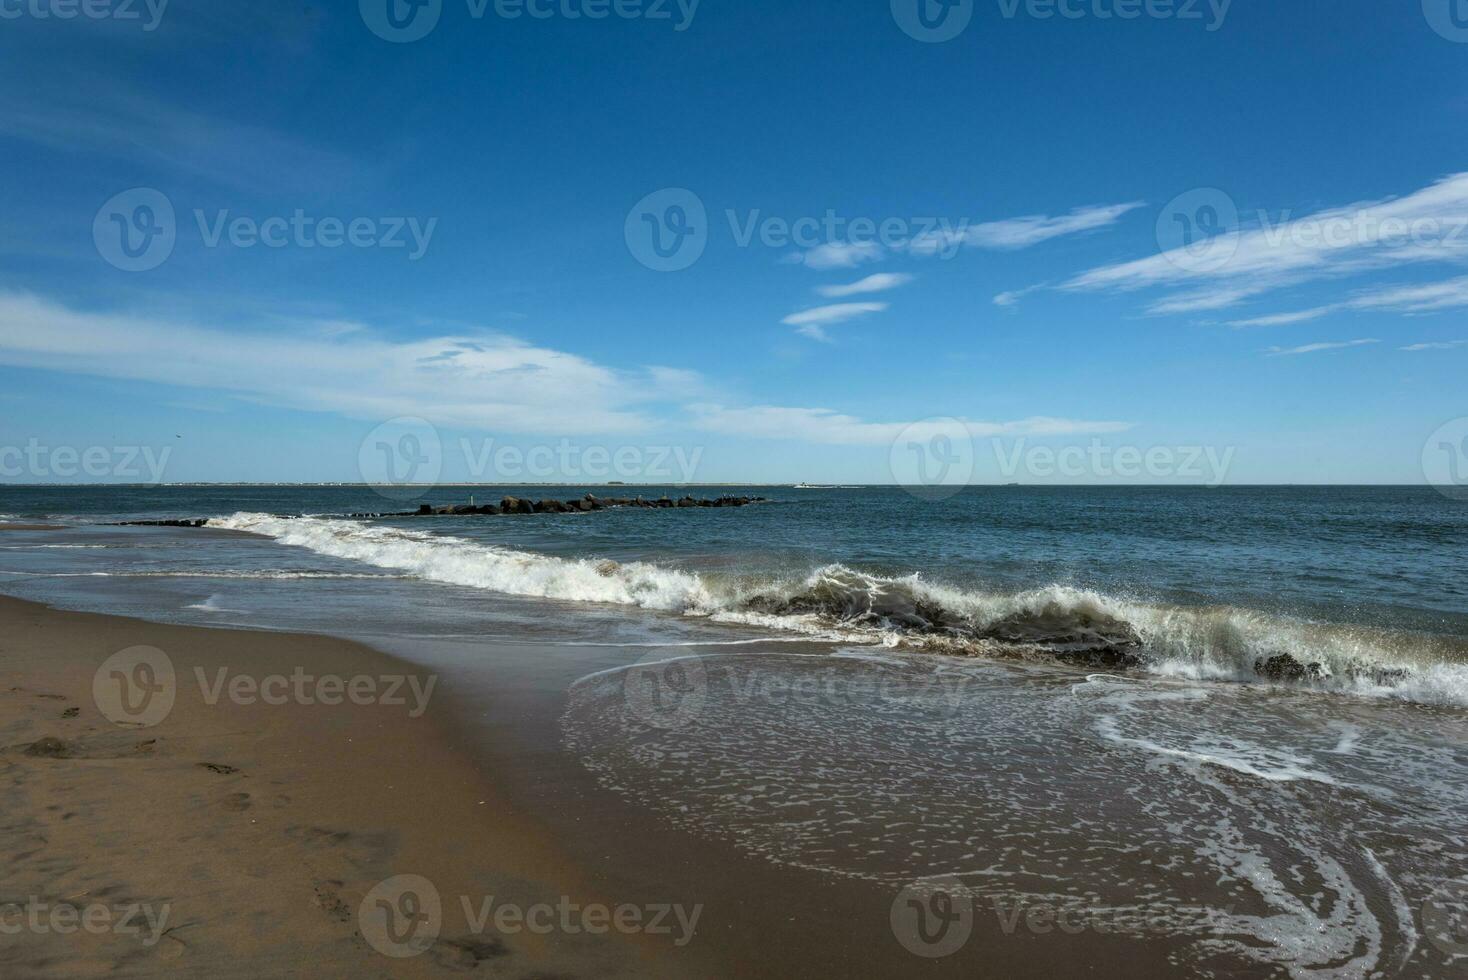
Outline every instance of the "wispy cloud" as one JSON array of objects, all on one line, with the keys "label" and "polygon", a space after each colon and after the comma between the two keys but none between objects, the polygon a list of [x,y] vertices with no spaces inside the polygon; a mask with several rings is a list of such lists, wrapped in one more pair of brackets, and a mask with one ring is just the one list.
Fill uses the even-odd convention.
[{"label": "wispy cloud", "polygon": [[910,237],[897,240],[828,243],[791,254],[786,260],[818,269],[850,268],[862,263],[883,259],[891,252],[903,252],[918,257],[951,256],[964,247],[992,250],[1016,250],[1028,248],[1059,237],[1091,231],[1113,224],[1130,211],[1143,206],[1142,202],[1082,207],[1060,216],[1034,215],[970,225],[967,220],[918,220],[909,223]]},{"label": "wispy cloud", "polygon": [[1078,275],[1063,285],[1062,289],[1128,291],[1158,289],[1172,292],[1149,303],[1148,311],[1159,315],[1222,309],[1289,286],[1420,263],[1468,261],[1468,173],[1458,173],[1401,198],[1355,204],[1325,210],[1302,218],[1261,219],[1257,226],[1229,231],[1192,250],[1182,247],[1138,260],[1099,267]]},{"label": "wispy cloud", "polygon": [[998,293],[992,300],[995,305],[1008,308],[1017,305],[1020,300],[1033,293],[1048,288],[1048,283],[1041,283],[1026,288]]},{"label": "wispy cloud", "polygon": [[1454,308],[1468,307],[1468,276],[1431,284],[1391,287],[1363,293],[1343,302],[1292,312],[1232,321],[1229,325],[1241,327],[1285,325],[1317,319],[1338,312],[1382,311],[1409,314],[1429,313]]},{"label": "wispy cloud", "polygon": [[992,249],[1024,249],[1055,238],[1094,230],[1114,224],[1127,213],[1144,206],[1144,202],[1130,202],[1122,204],[1080,207],[1065,215],[1053,217],[1035,215],[976,225],[966,229],[966,243],[973,247]]},{"label": "wispy cloud", "polygon": [[[789,440],[832,445],[890,445],[900,437],[919,439],[951,433],[951,426],[938,422],[872,422],[826,409],[768,406],[728,408],[719,405],[699,404],[690,406],[697,427],[709,431],[754,439]],[[997,436],[1049,436],[1106,434],[1126,431],[1134,427],[1133,422],[1087,421],[1045,417],[1035,417],[1018,421],[996,422],[960,420],[973,438],[989,438]]]},{"label": "wispy cloud", "polygon": [[356,180],[376,170],[378,163],[355,161],[347,155],[317,147],[263,126],[190,111],[105,78],[81,85],[74,78],[63,84],[59,74],[52,80],[36,79],[43,90],[26,98],[0,101],[0,135],[39,144],[66,153],[98,154],[116,159],[138,160],[171,173],[193,174],[223,185],[253,189],[276,188],[284,176],[296,187],[316,187],[340,180]]},{"label": "wispy cloud", "polygon": [[1400,351],[1415,352],[1434,350],[1448,350],[1468,346],[1468,339],[1442,342],[1426,342],[1400,347]]},{"label": "wispy cloud", "polygon": [[795,264],[802,264],[819,271],[850,268],[869,262],[879,261],[885,255],[882,246],[873,241],[851,243],[843,242],[828,243],[788,255],[786,261]]},{"label": "wispy cloud", "polygon": [[885,311],[889,308],[889,304],[882,302],[856,302],[817,307],[787,316],[782,322],[787,325],[797,327],[797,332],[813,339],[829,342],[830,338],[825,332],[824,328],[859,317]]},{"label": "wispy cloud", "polygon": [[409,340],[387,339],[366,328],[297,331],[224,329],[149,317],[77,311],[32,295],[0,292],[0,364],[222,392],[254,402],[378,421],[408,414],[463,428],[534,434],[639,432],[656,424],[644,410],[650,403],[699,397],[702,389],[695,374],[664,368],[618,371],[577,356],[487,331]]},{"label": "wispy cloud", "polygon": [[1272,347],[1263,352],[1269,357],[1299,355],[1331,350],[1351,348],[1380,343],[1378,339],[1359,339],[1350,341],[1315,343],[1292,348]]},{"label": "wispy cloud", "polygon": [[828,298],[838,298],[885,291],[901,287],[911,282],[914,277],[908,274],[892,273],[881,273],[868,276],[856,282],[842,285],[830,285],[818,287],[817,292]]}]

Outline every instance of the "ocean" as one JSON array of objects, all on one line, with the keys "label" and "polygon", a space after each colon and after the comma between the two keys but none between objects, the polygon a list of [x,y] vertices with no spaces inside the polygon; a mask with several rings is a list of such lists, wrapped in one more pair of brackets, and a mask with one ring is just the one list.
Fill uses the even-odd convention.
[{"label": "ocean", "polygon": [[[74,525],[65,535],[17,531],[0,540],[0,591],[57,605],[183,623],[333,633],[486,676],[511,668],[555,677],[554,730],[561,752],[629,807],[756,860],[900,891],[943,880],[997,906],[1068,911],[1087,927],[1171,940],[1180,972],[1256,971],[1293,977],[1448,976],[1468,962],[1468,946],[1444,940],[1442,923],[1463,912],[1468,866],[1468,505],[1422,487],[974,488],[937,502],[894,488],[694,488],[695,496],[760,495],[769,500],[742,508],[618,509],[571,515],[357,518],[349,515],[504,497],[683,496],[676,487],[439,487],[407,506],[364,487],[174,487],[0,488],[0,520]],[[546,664],[509,665],[503,647],[528,642],[567,653]],[[206,529],[109,526],[112,521],[209,518]]]}]

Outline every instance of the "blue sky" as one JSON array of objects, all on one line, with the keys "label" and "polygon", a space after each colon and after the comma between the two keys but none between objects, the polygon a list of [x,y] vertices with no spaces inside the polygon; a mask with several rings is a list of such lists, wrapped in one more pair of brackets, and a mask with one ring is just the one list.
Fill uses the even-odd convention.
[{"label": "blue sky", "polygon": [[[482,450],[555,448],[551,477],[587,477],[586,452],[629,450],[614,478],[660,477],[657,455],[697,462],[671,472],[701,481],[892,482],[906,446],[956,432],[969,443],[959,472],[978,482],[1200,482],[1191,472],[1124,475],[1091,463],[1072,473],[1000,466],[1015,449],[1213,450],[1229,482],[1423,482],[1423,449],[1444,424],[1468,414],[1468,1],[1070,1],[1065,17],[1041,0],[969,0],[928,23],[964,28],[946,42],[924,37],[914,0],[558,1],[428,0],[434,26],[418,40],[385,40],[387,0],[324,4],[93,0],[92,16],[62,17],[68,0],[0,0],[0,141],[9,177],[0,188],[0,447],[167,447],[167,480],[359,480],[377,441],[428,421],[440,479],[512,480],[529,472]],[[43,482],[59,469],[30,461],[0,480]]]}]

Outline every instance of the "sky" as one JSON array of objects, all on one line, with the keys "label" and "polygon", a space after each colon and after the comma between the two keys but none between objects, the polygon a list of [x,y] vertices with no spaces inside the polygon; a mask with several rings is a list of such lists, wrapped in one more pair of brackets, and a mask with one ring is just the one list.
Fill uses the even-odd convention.
[{"label": "sky", "polygon": [[0,482],[223,481],[1226,483],[1423,483],[1468,452],[1468,0],[488,0],[227,3],[209,0],[0,0],[0,154]]}]

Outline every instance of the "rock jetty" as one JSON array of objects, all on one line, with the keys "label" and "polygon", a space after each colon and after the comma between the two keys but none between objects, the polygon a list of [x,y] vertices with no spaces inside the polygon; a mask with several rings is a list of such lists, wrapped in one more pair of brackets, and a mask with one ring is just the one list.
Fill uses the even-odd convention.
[{"label": "rock jetty", "polygon": [[[541,514],[562,514],[587,513],[611,509],[656,509],[739,508],[767,501],[761,497],[725,496],[713,499],[696,499],[690,495],[676,500],[667,496],[651,499],[640,496],[632,498],[601,497],[588,493],[584,498],[569,500],[549,498],[536,500],[507,496],[496,504],[431,505],[422,503],[415,511],[362,513],[343,515],[355,519],[455,517],[468,516],[521,516]],[[207,519],[178,519],[122,522],[115,526],[141,526],[198,528],[207,525]]]}]

